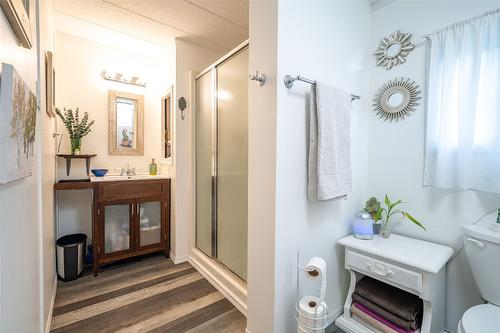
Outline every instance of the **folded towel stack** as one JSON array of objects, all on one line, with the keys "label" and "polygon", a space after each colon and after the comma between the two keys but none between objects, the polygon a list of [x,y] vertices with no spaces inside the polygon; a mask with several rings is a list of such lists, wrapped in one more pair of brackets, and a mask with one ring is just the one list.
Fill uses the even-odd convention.
[{"label": "folded towel stack", "polygon": [[419,332],[421,324],[423,312],[423,304],[421,299],[417,296],[374,279],[366,277],[358,282],[352,295],[353,304],[351,308],[352,315],[354,319],[368,326],[377,332],[390,333],[412,333]]}]

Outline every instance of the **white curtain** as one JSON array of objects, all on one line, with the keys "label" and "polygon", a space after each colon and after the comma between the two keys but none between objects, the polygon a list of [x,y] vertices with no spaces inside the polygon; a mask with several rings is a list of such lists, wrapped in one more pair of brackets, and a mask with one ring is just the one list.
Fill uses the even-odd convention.
[{"label": "white curtain", "polygon": [[425,170],[423,184],[447,188],[472,189],[500,193],[500,9],[485,15],[444,29],[432,34],[431,38],[428,79]]}]

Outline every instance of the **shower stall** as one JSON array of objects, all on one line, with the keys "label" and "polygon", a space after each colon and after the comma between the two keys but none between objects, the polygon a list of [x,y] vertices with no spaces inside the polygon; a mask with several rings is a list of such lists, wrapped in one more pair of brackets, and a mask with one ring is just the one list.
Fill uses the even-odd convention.
[{"label": "shower stall", "polygon": [[196,247],[207,256],[226,267],[242,280],[246,281],[247,271],[248,154],[248,43],[242,45],[202,72],[195,78],[195,166],[196,191],[195,195]]}]

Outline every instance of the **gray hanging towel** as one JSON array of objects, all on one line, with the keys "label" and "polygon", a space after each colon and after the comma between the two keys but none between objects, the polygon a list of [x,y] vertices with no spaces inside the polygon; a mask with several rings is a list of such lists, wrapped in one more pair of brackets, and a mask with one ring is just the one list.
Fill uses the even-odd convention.
[{"label": "gray hanging towel", "polygon": [[351,157],[350,147],[351,135],[351,115],[352,109],[351,94],[336,88],[330,87],[319,82],[312,88],[310,102],[310,124],[308,170],[308,200],[326,200],[351,194],[352,190]]}]

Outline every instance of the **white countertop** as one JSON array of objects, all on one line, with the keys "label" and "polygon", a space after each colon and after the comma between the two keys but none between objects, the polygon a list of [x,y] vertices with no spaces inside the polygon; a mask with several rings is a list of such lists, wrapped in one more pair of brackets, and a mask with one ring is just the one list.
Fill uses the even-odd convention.
[{"label": "white countertop", "polygon": [[387,240],[375,234],[373,240],[361,240],[356,238],[351,235],[343,238],[338,241],[341,245],[383,258],[387,259],[412,267],[416,268],[422,271],[437,274],[441,269],[453,255],[453,249],[447,246],[403,236],[392,234]]},{"label": "white countertop", "polygon": [[171,177],[164,175],[158,175],[154,176],[147,174],[136,174],[138,175],[130,176],[110,175],[106,175],[102,177],[97,177],[93,175],[90,176],[90,181],[93,182],[101,182],[122,181],[147,180],[164,179],[168,179]]}]

